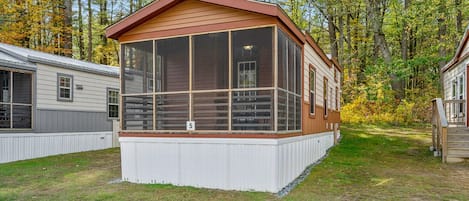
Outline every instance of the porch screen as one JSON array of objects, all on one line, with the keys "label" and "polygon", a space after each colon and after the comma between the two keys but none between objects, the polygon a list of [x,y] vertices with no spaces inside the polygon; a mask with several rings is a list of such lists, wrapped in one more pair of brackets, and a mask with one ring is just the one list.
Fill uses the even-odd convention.
[{"label": "porch screen", "polygon": [[301,130],[301,65],[302,58],[301,47],[297,44],[296,44],[292,38],[279,29],[278,32],[278,101],[278,131],[293,130]]},{"label": "porch screen", "polygon": [[[197,130],[229,130],[229,118],[228,114],[229,108],[229,95],[228,91],[229,85],[229,36],[228,32],[219,32],[193,36],[192,42],[193,60],[193,88],[192,92],[193,115],[193,119],[196,123]],[[211,92],[207,91],[199,91],[202,90],[211,90]]]},{"label": "porch screen", "polygon": [[1,88],[0,97],[0,128],[9,129],[25,129],[32,128],[32,74],[28,73],[10,72],[11,71],[0,70],[0,90]]},{"label": "porch screen", "polygon": [[260,89],[258,88],[273,87],[273,79],[273,27],[236,31],[232,32],[232,44],[233,60],[232,77],[233,83],[232,88],[237,90],[232,93],[232,130],[273,130],[273,106],[274,94],[273,89]]},{"label": "porch screen", "polygon": [[144,41],[146,42],[141,42],[122,45],[122,67],[121,74],[124,75],[121,80],[122,82],[122,90],[124,95],[122,107],[123,113],[122,121],[123,121],[123,130],[153,130],[153,101],[152,97],[153,87],[153,41]]}]

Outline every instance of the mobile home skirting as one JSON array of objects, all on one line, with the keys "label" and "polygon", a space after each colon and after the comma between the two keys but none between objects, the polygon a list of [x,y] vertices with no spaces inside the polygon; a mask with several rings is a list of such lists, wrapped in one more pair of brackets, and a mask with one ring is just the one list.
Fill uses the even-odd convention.
[{"label": "mobile home skirting", "polygon": [[316,162],[324,156],[326,152],[334,143],[334,135],[332,131],[324,133],[277,139],[269,139],[185,138],[129,137],[120,137],[121,149],[122,179],[133,183],[160,184],[171,184],[179,186],[189,186],[230,190],[262,191],[276,193],[294,180],[310,165]]},{"label": "mobile home skirting", "polygon": [[113,131],[105,131],[103,132],[77,132],[55,133],[16,133],[0,134],[0,163],[4,163],[21,160],[43,157],[53,155],[87,151],[104,149],[112,147],[112,143]]}]

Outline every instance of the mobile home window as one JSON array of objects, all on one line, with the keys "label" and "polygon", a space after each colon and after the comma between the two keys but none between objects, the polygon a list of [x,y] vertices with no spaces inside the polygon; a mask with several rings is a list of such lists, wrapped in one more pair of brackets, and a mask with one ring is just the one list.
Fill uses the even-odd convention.
[{"label": "mobile home window", "polygon": [[107,97],[108,103],[107,101],[108,113],[108,118],[118,118],[119,104],[119,91],[116,89],[108,89],[107,92]]},{"label": "mobile home window", "polygon": [[73,91],[73,87],[72,89],[73,83],[73,77],[70,75],[58,74],[57,80],[58,84],[58,100],[61,101],[72,101],[73,99],[73,94],[72,96]]},{"label": "mobile home window", "polygon": [[336,87],[335,90],[335,108],[338,112],[339,108],[339,98],[338,91],[338,87]]},{"label": "mobile home window", "polygon": [[312,68],[310,68],[309,72],[310,84],[309,82],[310,90],[310,114],[314,115],[315,113],[315,102],[316,104],[315,97],[315,87],[316,73],[314,69]]}]

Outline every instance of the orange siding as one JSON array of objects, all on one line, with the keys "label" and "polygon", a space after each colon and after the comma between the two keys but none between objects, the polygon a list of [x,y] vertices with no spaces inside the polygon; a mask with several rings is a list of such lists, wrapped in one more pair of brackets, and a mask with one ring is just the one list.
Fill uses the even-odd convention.
[{"label": "orange siding", "polygon": [[161,14],[137,27],[127,32],[119,38],[120,42],[170,36],[188,34],[238,28],[250,26],[258,26],[272,24],[276,24],[276,19],[268,16],[239,10],[197,1],[189,0],[179,4],[170,10]]},{"label": "orange siding", "polygon": [[326,132],[328,131],[332,131],[332,127],[326,127],[326,124],[335,123],[340,123],[340,112],[336,111],[329,110],[328,117],[324,119],[324,108],[321,106],[316,105],[315,110],[316,112],[315,117],[311,117],[309,113],[309,104],[303,104],[303,110],[302,112],[303,120],[302,124],[303,128],[303,135]]}]

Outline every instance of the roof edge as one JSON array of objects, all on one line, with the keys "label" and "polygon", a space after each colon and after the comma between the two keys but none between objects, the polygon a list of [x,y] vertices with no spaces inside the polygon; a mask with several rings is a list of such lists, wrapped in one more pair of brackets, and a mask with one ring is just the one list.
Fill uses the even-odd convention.
[{"label": "roof edge", "polygon": [[[114,77],[119,77],[119,70],[118,70],[114,73],[112,72],[104,71],[96,69],[85,69],[79,66],[75,65],[68,64],[56,61],[49,60],[38,57],[30,56],[28,56],[28,61],[38,63],[49,65],[66,69],[84,72],[90,73],[107,76]],[[109,66],[109,68],[113,68],[114,67]]]},{"label": "roof edge", "polygon": [[[304,35],[308,44],[312,47],[325,63],[330,67],[334,66],[333,65],[333,61],[327,57],[327,56],[324,52],[314,40],[309,33],[310,32],[305,32]],[[339,70],[342,68],[338,64]]]},{"label": "roof edge", "polygon": [[[112,25],[106,28],[105,33],[106,37],[118,40],[118,37],[127,31],[139,25],[145,21],[165,11],[172,6],[181,2],[183,0],[158,0],[153,2],[131,14],[123,18]],[[130,24],[130,27],[125,25]]]},{"label": "roof edge", "polygon": [[36,66],[30,64],[26,64],[14,62],[12,62],[4,60],[0,60],[0,67],[7,67],[14,68],[22,70],[33,71],[37,71]]},{"label": "roof edge", "polygon": [[[465,45],[469,40],[469,25],[468,25],[462,38],[456,50],[454,57],[439,71],[444,72],[445,72],[450,69],[457,63],[458,63],[461,57],[461,55],[464,49],[463,49]],[[462,57],[466,56],[467,55],[463,55]]]},{"label": "roof edge", "polygon": [[[445,67],[441,69],[441,72],[444,73],[454,68],[455,67],[459,64],[466,60],[468,57],[469,59],[469,52],[463,55],[464,56],[459,57],[456,59],[451,60],[446,66],[445,64]],[[468,64],[469,66],[469,61]]]}]

